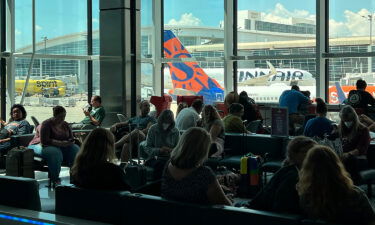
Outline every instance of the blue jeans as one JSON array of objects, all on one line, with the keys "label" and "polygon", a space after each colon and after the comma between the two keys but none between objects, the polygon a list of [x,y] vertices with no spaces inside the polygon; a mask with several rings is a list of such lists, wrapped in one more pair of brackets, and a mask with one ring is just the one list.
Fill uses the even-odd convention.
[{"label": "blue jeans", "polygon": [[78,146],[74,144],[67,147],[48,146],[44,147],[43,147],[39,144],[35,145],[31,145],[27,148],[33,149],[35,154],[41,156],[45,160],[46,160],[48,168],[49,168],[50,176],[51,181],[56,181],[58,180],[62,162],[65,161],[70,168],[73,165],[74,161],[76,155],[79,150]]}]

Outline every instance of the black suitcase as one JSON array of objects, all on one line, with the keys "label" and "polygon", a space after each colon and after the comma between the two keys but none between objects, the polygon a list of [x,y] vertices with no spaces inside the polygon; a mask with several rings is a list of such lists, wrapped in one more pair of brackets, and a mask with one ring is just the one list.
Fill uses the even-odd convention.
[{"label": "black suitcase", "polygon": [[32,149],[28,149],[24,147],[15,147],[10,150],[7,154],[6,159],[6,175],[9,176],[15,176],[22,177],[35,178],[34,173],[34,153]]}]

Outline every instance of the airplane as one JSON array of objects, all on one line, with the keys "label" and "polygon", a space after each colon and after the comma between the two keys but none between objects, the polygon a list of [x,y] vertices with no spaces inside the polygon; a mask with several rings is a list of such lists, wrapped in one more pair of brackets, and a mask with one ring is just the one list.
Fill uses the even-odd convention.
[{"label": "airplane", "polygon": [[[315,79],[311,73],[304,70],[292,68],[275,68],[270,62],[266,61],[269,68],[261,68],[239,69],[237,72],[238,92],[246,91],[249,97],[253,98],[256,102],[269,103],[278,103],[280,94],[286,90],[290,90],[292,85],[299,85],[302,91],[309,91],[311,100],[316,97],[316,83]],[[168,86],[169,81],[167,76],[165,87],[167,92],[174,98],[178,95],[203,95],[205,104],[211,104],[215,102],[224,100],[224,89],[216,79],[224,77],[222,68],[208,68],[203,70],[196,62],[175,62],[166,64],[169,65],[164,70],[165,75],[169,72],[172,85]],[[169,30],[164,30],[164,52],[166,58],[188,58],[192,57],[191,55],[176,36]],[[347,96],[350,90],[355,90],[356,86],[343,86],[339,88],[337,86],[329,86],[329,96],[328,103],[333,104],[342,103]],[[375,86],[368,86],[366,90],[375,96]]]},{"label": "airplane", "polygon": [[[215,102],[224,100],[224,89],[217,80],[211,77],[223,77],[223,69],[217,68],[203,70],[198,64],[197,62],[169,62],[164,71],[167,75],[169,72],[172,85],[169,87],[167,81],[165,88],[169,89],[168,92],[174,98],[178,95],[202,95],[206,104],[211,104]],[[239,90],[241,86],[251,86],[252,88],[262,84],[263,86],[261,90],[266,86],[274,84],[285,84],[312,85],[315,83],[315,79],[312,74],[307,71],[296,69],[286,69],[288,68],[277,69],[269,62],[267,61],[269,68],[238,69],[238,80]],[[191,55],[176,36],[169,30],[164,30],[164,53],[166,58],[188,58],[192,57]],[[282,89],[289,89],[286,85]],[[280,92],[277,97],[282,93]]]},{"label": "airplane", "polygon": [[[40,94],[52,96],[57,96],[61,97],[65,96],[66,92],[66,85],[63,81],[54,79],[55,80],[37,79],[39,80],[30,79],[28,85],[26,89],[26,96],[34,95],[36,94]],[[22,94],[25,84],[26,80],[15,80],[15,92],[20,95]]]}]

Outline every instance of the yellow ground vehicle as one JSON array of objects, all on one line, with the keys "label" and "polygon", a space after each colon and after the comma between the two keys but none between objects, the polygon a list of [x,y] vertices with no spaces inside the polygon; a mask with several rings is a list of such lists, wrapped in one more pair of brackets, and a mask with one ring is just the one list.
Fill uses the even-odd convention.
[{"label": "yellow ground vehicle", "polygon": [[[30,79],[29,82],[26,92],[27,92],[26,95],[32,95],[39,94],[53,96],[58,96],[62,97],[65,96],[66,92],[66,85],[63,81],[59,80],[36,80]],[[15,90],[17,94],[22,94],[23,89],[25,85],[26,80],[15,80]]]}]

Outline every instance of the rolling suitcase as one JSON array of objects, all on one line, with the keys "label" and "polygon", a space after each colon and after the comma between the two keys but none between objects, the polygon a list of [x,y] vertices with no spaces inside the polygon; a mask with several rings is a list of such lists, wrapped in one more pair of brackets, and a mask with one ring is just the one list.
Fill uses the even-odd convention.
[{"label": "rolling suitcase", "polygon": [[6,158],[6,175],[9,176],[14,176],[23,177],[34,178],[34,153],[32,149],[28,149],[24,147],[15,147],[8,152]]}]

